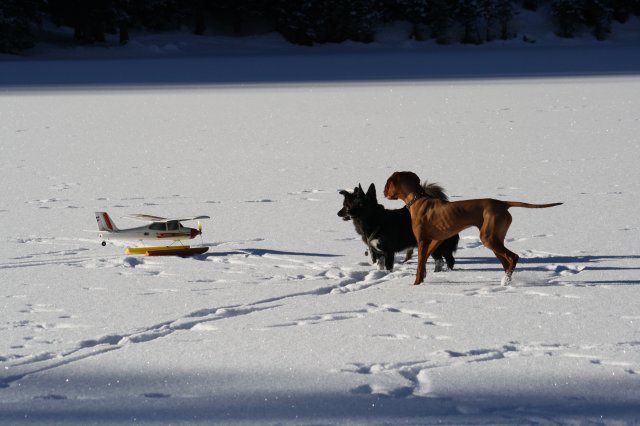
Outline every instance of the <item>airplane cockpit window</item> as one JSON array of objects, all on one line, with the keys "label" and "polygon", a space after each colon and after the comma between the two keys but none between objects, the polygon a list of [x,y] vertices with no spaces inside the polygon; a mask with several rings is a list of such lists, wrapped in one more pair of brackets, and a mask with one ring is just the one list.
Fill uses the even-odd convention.
[{"label": "airplane cockpit window", "polygon": [[152,223],[149,227],[150,230],[165,231],[166,229],[166,224],[164,223]]},{"label": "airplane cockpit window", "polygon": [[178,229],[178,222],[176,221],[171,221],[173,222],[168,222],[167,226],[169,231],[177,231]]}]

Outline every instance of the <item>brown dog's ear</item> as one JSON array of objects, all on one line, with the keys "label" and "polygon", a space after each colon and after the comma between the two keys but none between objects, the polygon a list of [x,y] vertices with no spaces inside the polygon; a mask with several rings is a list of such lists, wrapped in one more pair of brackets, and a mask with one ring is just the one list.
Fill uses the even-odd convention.
[{"label": "brown dog's ear", "polygon": [[420,178],[414,172],[408,171],[402,171],[400,172],[394,172],[390,178],[394,185],[402,187],[409,191],[413,191],[417,187],[421,186],[420,182]]},{"label": "brown dog's ear", "polygon": [[404,172],[407,174],[408,178],[411,182],[411,184],[416,186],[420,186],[420,178],[415,173],[411,172]]}]

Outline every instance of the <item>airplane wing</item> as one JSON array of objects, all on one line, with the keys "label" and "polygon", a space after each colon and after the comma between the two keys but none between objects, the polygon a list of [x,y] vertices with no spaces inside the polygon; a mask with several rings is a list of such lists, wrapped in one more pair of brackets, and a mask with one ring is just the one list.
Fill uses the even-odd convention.
[{"label": "airplane wing", "polygon": [[173,218],[167,218],[150,215],[144,214],[131,214],[123,217],[135,220],[158,223],[164,223],[172,221],[177,221],[179,222],[184,221],[206,219],[210,219],[210,217],[205,215],[197,216],[193,217]]},{"label": "airplane wing", "polygon": [[148,222],[164,222],[168,220],[168,219],[161,217],[145,214],[130,214],[123,217],[125,218]]},{"label": "airplane wing", "polygon": [[210,219],[210,217],[206,215],[200,215],[200,216],[181,218],[173,218],[163,220],[165,221],[180,221],[178,222],[184,221],[197,220],[206,219]]}]

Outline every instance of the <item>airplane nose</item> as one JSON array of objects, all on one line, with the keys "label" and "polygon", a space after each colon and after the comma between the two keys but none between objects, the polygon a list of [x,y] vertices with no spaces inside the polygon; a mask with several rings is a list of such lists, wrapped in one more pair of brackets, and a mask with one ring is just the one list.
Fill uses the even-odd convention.
[{"label": "airplane nose", "polygon": [[201,234],[201,231],[192,228],[190,232],[190,238],[192,239]]}]

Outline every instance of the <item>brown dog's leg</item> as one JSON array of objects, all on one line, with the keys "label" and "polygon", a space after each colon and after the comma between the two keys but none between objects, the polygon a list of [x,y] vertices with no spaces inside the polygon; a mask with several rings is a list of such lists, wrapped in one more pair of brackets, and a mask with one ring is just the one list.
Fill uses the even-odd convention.
[{"label": "brown dog's leg", "polygon": [[519,256],[506,248],[506,247],[502,246],[504,251],[499,254],[506,259],[507,266],[505,266],[505,275],[501,281],[501,286],[506,286],[510,284],[512,280],[512,275],[519,258]]},{"label": "brown dog's leg", "polygon": [[501,263],[506,274],[503,280],[503,285],[508,284],[511,280],[511,276],[520,257],[511,251],[504,246],[504,241],[509,227],[512,221],[511,215],[505,211],[504,213],[496,215],[486,219],[480,231],[480,239],[486,247],[493,251],[495,255]]},{"label": "brown dog's leg", "polygon": [[414,285],[418,285],[424,281],[426,274],[426,264],[427,260],[436,249],[440,245],[442,241],[436,240],[418,240],[418,267],[416,273],[416,277]]},{"label": "brown dog's leg", "polygon": [[426,262],[428,258],[427,252],[430,241],[428,240],[419,240],[417,245],[418,251],[418,262],[415,280],[414,285],[418,285],[423,282],[426,274]]}]

